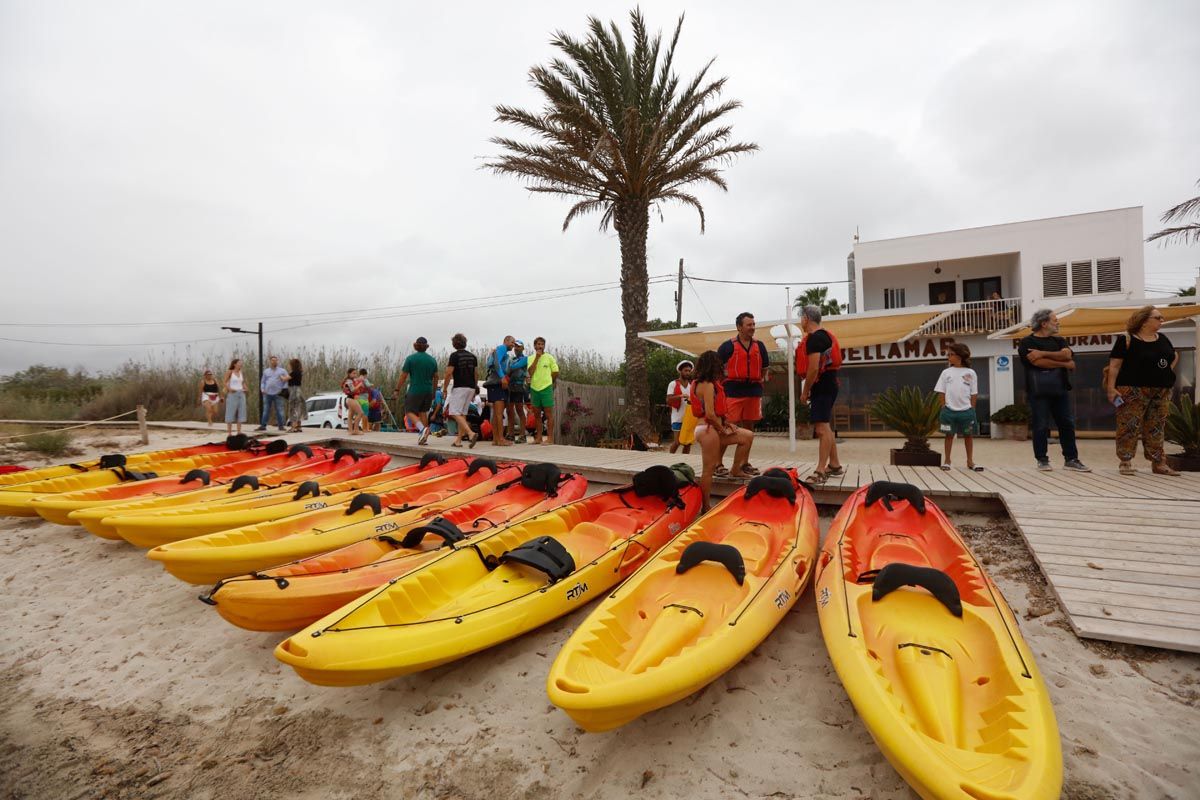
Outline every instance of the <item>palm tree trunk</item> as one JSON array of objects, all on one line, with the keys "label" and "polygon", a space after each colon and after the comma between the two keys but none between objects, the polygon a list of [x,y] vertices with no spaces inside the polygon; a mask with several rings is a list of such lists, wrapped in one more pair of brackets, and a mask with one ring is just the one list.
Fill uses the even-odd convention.
[{"label": "palm tree trunk", "polygon": [[619,238],[621,251],[621,283],[622,315],[625,328],[626,397],[630,428],[644,438],[652,438],[654,433],[650,418],[649,393],[646,358],[646,342],[637,335],[646,328],[648,301],[648,273],[646,252],[649,218],[648,203],[640,199],[616,204],[613,222]]}]

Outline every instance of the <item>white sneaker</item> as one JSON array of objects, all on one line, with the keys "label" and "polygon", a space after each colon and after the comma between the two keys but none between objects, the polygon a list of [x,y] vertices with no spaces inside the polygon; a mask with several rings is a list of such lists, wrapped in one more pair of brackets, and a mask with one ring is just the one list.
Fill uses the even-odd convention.
[{"label": "white sneaker", "polygon": [[422,431],[419,437],[418,442],[419,445],[425,445],[427,442],[430,435],[430,429],[427,425]]}]

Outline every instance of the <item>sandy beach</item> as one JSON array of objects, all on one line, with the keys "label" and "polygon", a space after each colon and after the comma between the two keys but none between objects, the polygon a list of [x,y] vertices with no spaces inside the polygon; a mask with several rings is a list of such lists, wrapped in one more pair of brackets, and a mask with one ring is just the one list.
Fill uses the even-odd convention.
[{"label": "sandy beach", "polygon": [[[306,798],[428,797],[433,798],[761,798],[914,798],[876,748],[846,697],[825,652],[810,591],[751,657],[697,695],[609,734],[585,734],[545,698],[544,679],[557,650],[591,607],[517,640],[430,672],[371,686],[337,690],[308,685],[270,654],[282,636],[235,629],[195,598],[199,590],[175,580],[131,546],[35,519],[0,518],[0,597],[7,625],[0,657],[0,798],[233,798],[279,796]],[[1066,798],[1184,798],[1199,793],[1200,656],[1139,647],[1083,641],[1074,636],[1012,523],[1004,516],[955,515],[954,519],[1013,607],[1051,692],[1062,736]],[[137,447],[130,432],[81,435],[78,455]],[[985,443],[980,448],[980,463],[1004,453],[1030,460],[1028,443]],[[898,441],[848,440],[846,453],[883,452]],[[219,437],[155,431],[153,447]],[[1112,441],[1084,441],[1084,460],[1111,457]],[[785,441],[755,448],[760,468]],[[12,450],[0,453],[0,464],[19,459]]]}]

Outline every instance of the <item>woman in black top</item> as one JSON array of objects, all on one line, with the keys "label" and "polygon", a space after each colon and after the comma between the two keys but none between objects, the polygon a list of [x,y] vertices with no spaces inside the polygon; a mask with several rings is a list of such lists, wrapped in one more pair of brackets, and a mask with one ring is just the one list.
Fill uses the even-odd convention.
[{"label": "woman in black top", "polygon": [[297,358],[289,360],[288,369],[289,376],[287,386],[288,391],[287,404],[287,413],[290,431],[299,432],[302,426],[302,422],[307,419],[306,400],[302,390],[303,369],[301,361]]},{"label": "woman in black top", "polygon": [[200,384],[200,396],[201,404],[205,412],[208,424],[211,428],[214,421],[217,409],[221,401],[220,387],[217,383],[212,371],[206,369]]},{"label": "woman in black top", "polygon": [[1117,438],[1116,443],[1120,474],[1133,475],[1137,471],[1131,465],[1139,439],[1143,442],[1144,457],[1152,463],[1152,473],[1164,475],[1179,475],[1166,464],[1163,446],[1166,421],[1169,411],[1171,390],[1176,380],[1174,369],[1179,357],[1168,337],[1159,333],[1165,317],[1153,306],[1145,306],[1133,314],[1127,322],[1127,334],[1118,338],[1111,351],[1106,384],[1108,399],[1116,405]]}]

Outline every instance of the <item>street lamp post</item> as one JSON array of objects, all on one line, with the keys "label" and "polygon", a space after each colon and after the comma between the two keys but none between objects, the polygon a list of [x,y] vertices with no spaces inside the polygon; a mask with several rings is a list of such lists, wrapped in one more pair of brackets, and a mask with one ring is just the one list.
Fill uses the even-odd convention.
[{"label": "street lamp post", "polygon": [[257,325],[257,331],[244,329],[239,327],[222,326],[222,329],[235,333],[253,334],[257,332],[258,348],[258,365],[259,387],[258,397],[259,401],[258,414],[258,418],[261,422],[264,409],[264,402],[262,386],[262,378],[264,366],[263,353],[263,325],[261,321]]}]

